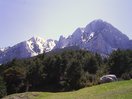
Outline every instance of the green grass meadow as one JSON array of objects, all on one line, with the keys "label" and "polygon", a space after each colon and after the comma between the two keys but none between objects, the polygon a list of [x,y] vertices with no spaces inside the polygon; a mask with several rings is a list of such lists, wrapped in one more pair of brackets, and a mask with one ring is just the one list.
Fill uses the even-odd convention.
[{"label": "green grass meadow", "polygon": [[10,95],[2,99],[132,99],[132,80],[127,80],[129,81],[123,81],[115,82],[104,84],[98,85],[91,87],[84,88],[76,91],[68,92],[59,92],[55,93],[45,92],[29,92],[18,94],[16,94]]}]

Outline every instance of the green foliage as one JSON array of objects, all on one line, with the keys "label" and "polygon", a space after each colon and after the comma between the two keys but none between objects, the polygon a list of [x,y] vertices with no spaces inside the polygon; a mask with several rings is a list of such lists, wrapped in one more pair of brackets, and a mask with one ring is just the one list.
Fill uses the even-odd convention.
[{"label": "green foliage", "polygon": [[99,83],[99,78],[104,75],[107,74],[111,73],[123,79],[131,79],[132,77],[132,51],[128,50],[123,51],[119,50],[115,51],[107,58],[102,58],[100,55],[91,53],[87,51],[81,50],[64,50],[66,51],[62,51],[59,53],[45,53],[32,58],[18,60],[14,59],[12,62],[5,64],[0,67],[0,76],[4,77],[3,78],[6,83],[7,91],[8,94],[20,92],[31,91],[64,91],[75,90],[83,87],[90,86],[94,85]]},{"label": "green foliage", "polygon": [[4,82],[2,77],[0,75],[0,98],[1,98],[7,94],[6,89],[6,87],[5,82]]},{"label": "green foliage", "polygon": [[10,95],[4,98],[5,99],[28,99],[26,98],[31,99],[131,99],[132,97],[132,80],[127,80],[129,81],[122,81],[109,83],[95,86],[84,88],[76,91],[66,92],[57,92],[53,93],[49,92],[29,92],[17,94]]},{"label": "green foliage", "polygon": [[14,93],[21,92],[22,89],[24,85],[24,80],[26,75],[25,74],[25,69],[18,67],[11,67],[7,69],[4,71],[4,79],[6,82],[7,88],[8,90],[7,91],[10,95],[10,93]]},{"label": "green foliage", "polygon": [[130,80],[131,78],[129,73],[123,73],[121,77],[122,79],[126,80]]},{"label": "green foliage", "polygon": [[121,74],[128,73],[131,71],[132,71],[132,51],[128,50],[122,51],[123,50],[118,50],[116,51],[115,51],[110,55],[109,60],[109,69],[110,73],[112,73],[118,76],[119,77],[121,77],[123,75]]}]

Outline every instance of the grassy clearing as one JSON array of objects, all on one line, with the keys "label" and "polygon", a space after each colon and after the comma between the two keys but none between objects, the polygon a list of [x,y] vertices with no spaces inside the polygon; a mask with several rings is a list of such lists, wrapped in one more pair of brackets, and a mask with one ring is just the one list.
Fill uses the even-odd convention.
[{"label": "grassy clearing", "polygon": [[69,92],[62,92],[56,93],[40,92],[31,92],[19,94],[16,94],[10,95],[2,99],[132,99],[132,80],[128,80],[130,81],[124,81],[109,83],[95,86],[91,87],[84,88],[77,91]]}]

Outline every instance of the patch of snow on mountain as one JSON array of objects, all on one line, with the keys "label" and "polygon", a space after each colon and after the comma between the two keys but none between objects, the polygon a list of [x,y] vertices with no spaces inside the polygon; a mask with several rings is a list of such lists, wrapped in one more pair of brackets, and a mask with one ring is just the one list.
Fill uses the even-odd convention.
[{"label": "patch of snow on mountain", "polygon": [[49,52],[50,51],[55,47],[56,43],[56,41],[51,39],[49,39],[44,43],[43,47],[45,48],[45,52]]},{"label": "patch of snow on mountain", "polygon": [[94,36],[95,32],[92,32],[89,36],[88,41],[92,39]]},{"label": "patch of snow on mountain", "polygon": [[5,49],[6,48],[0,48],[0,50],[2,53]]}]

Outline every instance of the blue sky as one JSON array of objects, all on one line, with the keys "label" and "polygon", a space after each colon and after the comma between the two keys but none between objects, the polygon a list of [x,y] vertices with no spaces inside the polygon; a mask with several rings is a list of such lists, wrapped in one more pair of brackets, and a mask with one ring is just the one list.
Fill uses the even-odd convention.
[{"label": "blue sky", "polygon": [[125,34],[132,38],[132,12],[131,14],[132,6],[132,0],[0,0],[0,47],[12,46],[13,45],[20,42],[28,39],[32,37],[33,36],[39,36],[44,38],[47,39],[47,38],[58,39],[60,35],[68,36],[69,35],[78,27],[85,27],[87,24],[95,19],[101,19],[110,23],[113,25]]}]

